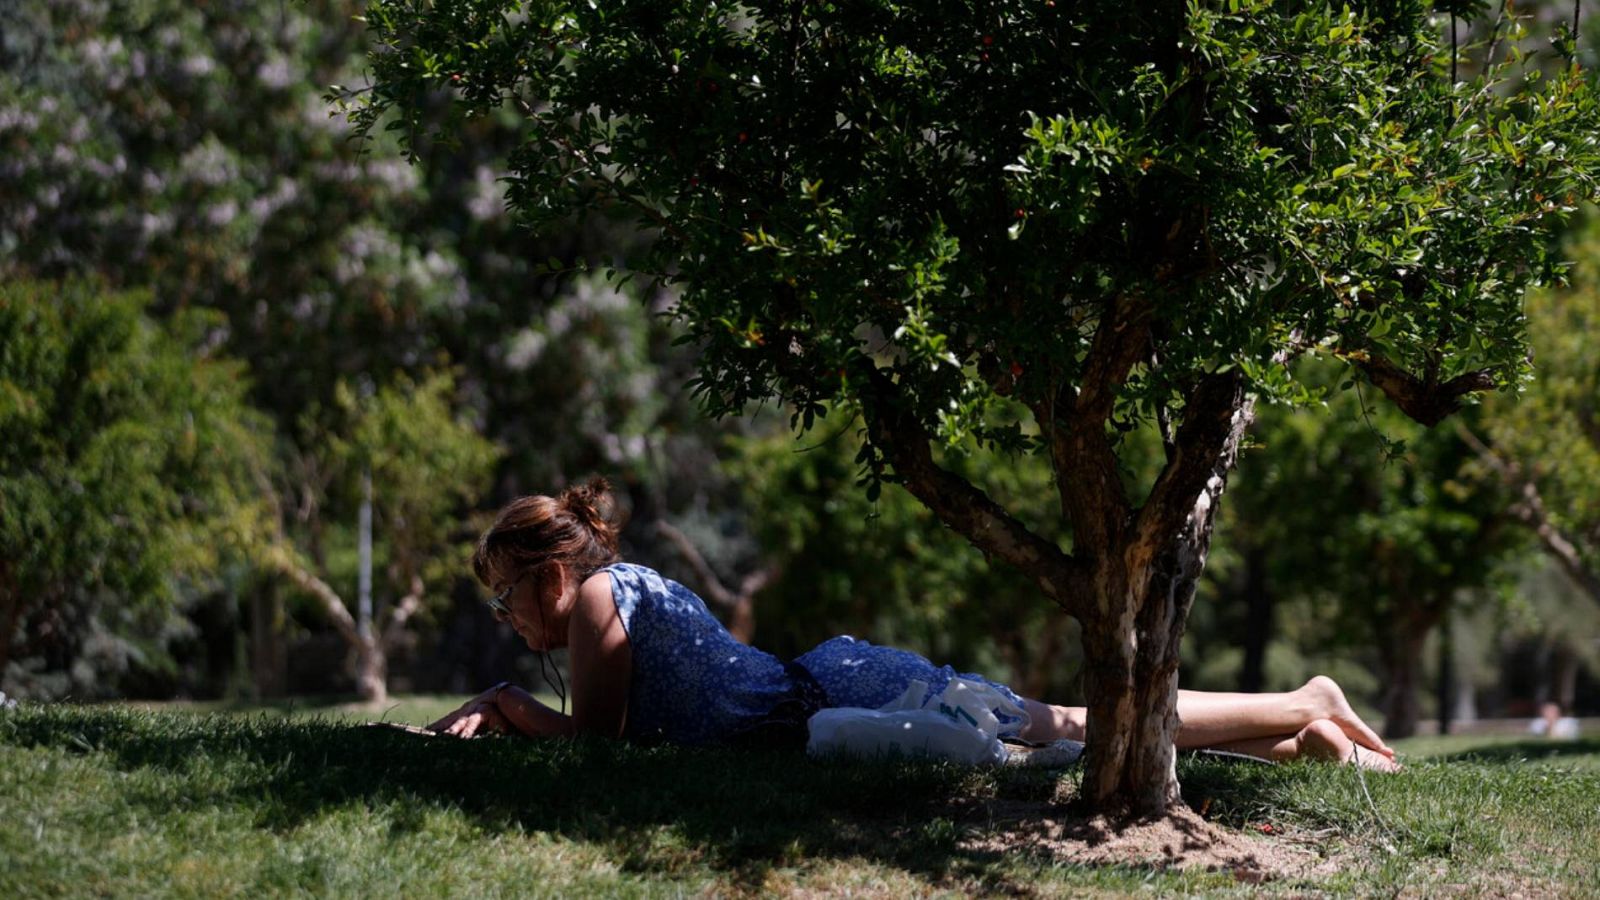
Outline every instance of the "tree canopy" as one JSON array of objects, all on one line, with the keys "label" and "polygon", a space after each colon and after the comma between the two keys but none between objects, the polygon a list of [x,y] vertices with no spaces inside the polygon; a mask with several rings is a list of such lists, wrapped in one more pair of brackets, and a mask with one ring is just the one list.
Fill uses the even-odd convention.
[{"label": "tree canopy", "polygon": [[821,400],[851,393],[849,367],[863,356],[894,356],[896,370],[927,370],[903,386],[921,423],[943,439],[1016,440],[1010,423],[993,421],[1000,397],[1046,400],[1051,384],[1091,381],[1091,341],[1112,297],[1126,298],[1161,322],[1159,370],[1128,379],[1127,399],[1182,400],[1181,386],[1232,362],[1247,368],[1256,387],[1275,387],[1274,354],[1327,345],[1362,366],[1427,419],[1468,389],[1509,384],[1520,370],[1519,291],[1551,274],[1541,219],[1592,193],[1592,100],[1581,72],[1569,69],[1508,99],[1495,92],[1502,71],[1454,85],[1433,21],[1407,5],[1355,11],[1253,2],[1161,8],[1111,28],[1125,7],[1109,4],[708,4],[690,16],[653,4],[486,3],[415,14],[404,3],[372,5],[374,86],[356,115],[369,124],[393,110],[401,136],[429,126],[410,99],[449,89],[464,115],[522,105],[529,138],[514,158],[513,206],[526,217],[549,219],[610,201],[630,205],[660,236],[649,263],[684,287],[684,308],[705,348],[703,389],[715,411],[779,394],[813,417]]}]

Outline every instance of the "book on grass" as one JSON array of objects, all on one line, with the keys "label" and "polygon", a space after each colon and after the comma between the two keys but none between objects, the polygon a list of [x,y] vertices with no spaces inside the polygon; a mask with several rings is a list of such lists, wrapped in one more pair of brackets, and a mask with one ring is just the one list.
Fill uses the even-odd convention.
[{"label": "book on grass", "polygon": [[423,727],[404,723],[370,721],[363,723],[361,727],[389,729],[406,733],[431,737],[438,736],[440,733]]}]

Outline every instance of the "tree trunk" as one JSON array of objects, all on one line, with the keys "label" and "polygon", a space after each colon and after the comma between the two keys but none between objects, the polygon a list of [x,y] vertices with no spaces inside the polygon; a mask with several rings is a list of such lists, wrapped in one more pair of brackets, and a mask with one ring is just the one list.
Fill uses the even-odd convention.
[{"label": "tree trunk", "polygon": [[1168,461],[1139,508],[1132,507],[1109,432],[1119,387],[1135,365],[1150,361],[1152,305],[1140,296],[1123,295],[1099,322],[1079,380],[1027,402],[1048,441],[1061,505],[1072,531],[1072,554],[1030,530],[970,482],[939,466],[932,457],[933,438],[896,380],[872,364],[857,367],[866,384],[860,396],[871,448],[882,454],[867,461],[875,471],[892,464],[896,479],[944,522],[991,556],[1031,575],[1043,594],[1083,624],[1088,715],[1089,760],[1080,799],[1092,809],[1116,818],[1174,815],[1181,801],[1175,772],[1176,676],[1181,635],[1207,549],[1217,504],[1254,411],[1238,369],[1202,375],[1185,398],[1182,423],[1174,437],[1162,430]]},{"label": "tree trunk", "polygon": [[1552,663],[1552,671],[1550,699],[1560,705],[1563,715],[1575,715],[1576,689],[1579,660],[1577,655],[1568,644],[1562,643],[1556,646]]},{"label": "tree trunk", "polygon": [[[1129,613],[1117,620],[1085,622],[1085,633],[1088,766],[1083,783],[1083,797],[1093,809],[1114,816],[1161,816],[1182,802],[1175,769],[1176,695],[1176,646],[1169,646],[1152,628],[1148,617],[1135,622],[1133,598],[1125,593],[1124,607]],[[1169,608],[1157,611],[1170,617],[1175,610]],[[1152,598],[1157,606],[1168,606],[1163,600]],[[1170,658],[1173,663],[1169,669],[1161,663]]]},{"label": "tree trunk", "polygon": [[1088,764],[1083,787],[1084,797],[1093,808],[1115,815],[1153,816],[1165,814],[1182,804],[1175,766],[1175,736],[1179,723],[1176,706],[1181,639],[1210,543],[1216,510],[1244,434],[1253,419],[1253,402],[1240,398],[1228,412],[1226,439],[1198,496],[1189,498],[1190,508],[1180,530],[1159,547],[1141,546],[1136,539],[1101,568],[1093,584],[1106,595],[1096,608],[1122,611],[1118,616],[1084,622],[1088,697]]},{"label": "tree trunk", "polygon": [[363,703],[380,704],[387,701],[387,658],[374,632],[370,630],[359,638],[355,647],[356,657],[355,671],[357,692]]},{"label": "tree trunk", "polygon": [[270,585],[262,585],[251,592],[251,656],[253,691],[257,700],[280,697],[284,694],[286,685],[286,655],[281,624],[283,615],[282,603],[275,588]]},{"label": "tree trunk", "polygon": [[14,634],[21,616],[22,604],[13,579],[9,563],[0,560],[0,681],[3,681],[10,656]]},{"label": "tree trunk", "polygon": [[1399,617],[1397,624],[1400,630],[1389,643],[1391,649],[1388,655],[1388,687],[1384,697],[1385,736],[1389,738],[1403,738],[1415,735],[1421,712],[1421,703],[1419,695],[1420,667],[1425,639],[1434,622],[1434,617],[1413,613]]},{"label": "tree trunk", "polygon": [[1451,617],[1448,612],[1442,618],[1439,629],[1438,668],[1436,699],[1438,726],[1437,733],[1443,735],[1450,734],[1454,713],[1454,706],[1456,699],[1456,689],[1454,647],[1453,635],[1451,629]]},{"label": "tree trunk", "polygon": [[1249,693],[1261,692],[1265,685],[1265,659],[1267,646],[1273,630],[1273,597],[1266,581],[1266,568],[1265,549],[1259,546],[1251,546],[1245,554],[1244,594],[1247,607],[1244,628],[1243,660],[1239,680],[1239,691]]},{"label": "tree trunk", "polygon": [[331,586],[301,565],[292,549],[280,542],[267,545],[262,551],[262,564],[285,575],[298,587],[317,599],[336,628],[355,654],[355,677],[358,694],[363,702],[380,703],[386,701],[386,658],[376,632],[372,630],[363,635],[339,595]]}]

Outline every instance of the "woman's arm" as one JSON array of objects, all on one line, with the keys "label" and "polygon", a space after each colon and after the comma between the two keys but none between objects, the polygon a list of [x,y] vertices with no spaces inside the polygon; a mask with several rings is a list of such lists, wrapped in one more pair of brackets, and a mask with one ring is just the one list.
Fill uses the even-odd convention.
[{"label": "woman's arm", "polygon": [[611,579],[604,573],[598,573],[580,586],[568,626],[569,661],[572,677],[574,731],[619,738],[624,730],[632,675],[630,642],[614,600]]},{"label": "woman's arm", "polygon": [[481,733],[502,732],[520,733],[530,737],[568,735],[574,733],[572,719],[542,704],[525,691],[508,683],[503,683],[475,697],[453,712],[429,726],[430,730],[467,739]]},{"label": "woman's arm", "polygon": [[499,690],[495,699],[496,708],[514,730],[530,737],[559,736],[571,736],[575,731],[573,717],[565,715],[543,704],[521,688],[507,686]]},{"label": "woman's arm", "polygon": [[509,686],[500,689],[495,696],[496,707],[514,729],[530,737],[569,736],[582,732],[620,738],[624,727],[628,691],[631,681],[631,652],[612,594],[610,578],[602,574],[589,579],[579,590],[569,623],[568,649],[572,681],[572,716],[564,715],[535,700],[528,692]]},{"label": "woman's arm", "polygon": [[601,573],[580,587],[569,622],[568,650],[572,679],[572,716],[565,715],[541,703],[524,690],[505,683],[484,693],[431,727],[463,738],[482,731],[513,730],[529,737],[570,736],[580,732],[620,738],[624,728],[631,677],[631,648],[615,604],[609,577]]}]

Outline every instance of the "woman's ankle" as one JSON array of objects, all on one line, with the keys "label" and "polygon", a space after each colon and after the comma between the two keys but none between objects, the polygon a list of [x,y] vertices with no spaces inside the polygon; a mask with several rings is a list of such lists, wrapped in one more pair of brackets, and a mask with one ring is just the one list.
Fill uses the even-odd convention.
[{"label": "woman's ankle", "polygon": [[1335,718],[1347,707],[1342,690],[1334,680],[1324,675],[1317,675],[1308,680],[1302,687],[1296,690],[1297,706],[1307,724],[1318,720]]}]

